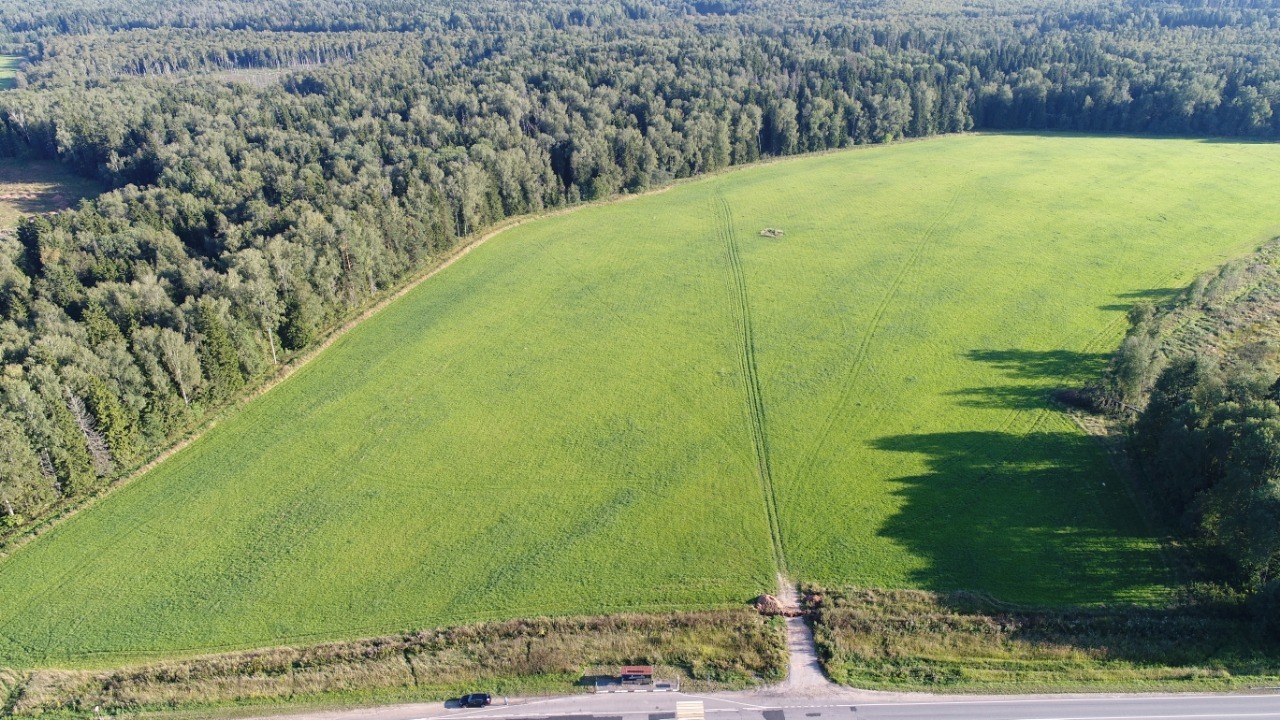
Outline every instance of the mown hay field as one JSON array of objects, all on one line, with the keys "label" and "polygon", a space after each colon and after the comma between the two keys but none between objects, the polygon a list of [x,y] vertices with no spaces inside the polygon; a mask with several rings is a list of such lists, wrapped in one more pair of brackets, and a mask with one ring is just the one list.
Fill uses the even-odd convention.
[{"label": "mown hay field", "polygon": [[794,581],[983,592],[1004,600],[1052,605],[1160,601],[1173,581],[1165,559],[1102,450],[1049,405],[1048,391],[1095,375],[1124,331],[1124,311],[1135,299],[1160,295],[1280,232],[1280,146],[1179,140],[1003,135],[957,137],[784,161],[687,183],[664,193],[531,222],[499,235],[345,336],[303,369],[150,472],[0,562],[0,666],[105,665],[128,659],[378,634],[482,619],[733,606],[775,586],[779,564]]},{"label": "mown hay field", "polygon": [[[103,190],[97,182],[76,176],[59,163],[43,160],[0,158],[0,229],[14,228],[22,216],[45,213],[72,207],[83,198],[95,195]],[[0,69],[0,79],[4,73]]]}]

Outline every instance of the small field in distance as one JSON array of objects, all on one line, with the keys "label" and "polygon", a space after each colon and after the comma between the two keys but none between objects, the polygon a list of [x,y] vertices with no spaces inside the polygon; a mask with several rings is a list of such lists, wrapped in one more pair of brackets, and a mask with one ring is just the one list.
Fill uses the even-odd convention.
[{"label": "small field in distance", "polygon": [[18,67],[22,64],[23,58],[19,56],[0,55],[0,90],[9,89],[16,87],[16,75]]},{"label": "small field in distance", "polygon": [[71,207],[83,198],[98,194],[102,190],[97,183],[73,174],[60,164],[52,161],[0,158],[0,229],[14,227],[22,216],[54,211]]},{"label": "small field in distance", "polygon": [[1006,135],[956,137],[785,161],[691,182],[661,194],[527,223],[492,240],[345,336],[305,368],[152,471],[0,562],[0,666],[106,665],[123,660],[378,634],[485,619],[736,606],[775,586],[780,563],[792,579],[834,585],[980,591],[1005,601],[1042,605],[1162,602],[1174,581],[1161,550],[1100,447],[1047,404],[1050,390],[1096,375],[1125,329],[1124,311],[1138,298],[1162,296],[1223,260],[1248,253],[1280,229],[1280,146],[1199,141]]}]

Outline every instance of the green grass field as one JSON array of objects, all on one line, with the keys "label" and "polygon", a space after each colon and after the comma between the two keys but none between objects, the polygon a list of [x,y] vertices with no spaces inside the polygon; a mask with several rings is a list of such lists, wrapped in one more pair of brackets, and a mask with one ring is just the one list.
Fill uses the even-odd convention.
[{"label": "green grass field", "polygon": [[0,90],[16,87],[16,77],[17,71],[23,61],[22,57],[16,56],[0,55]]},{"label": "green grass field", "polygon": [[[1048,604],[1158,601],[1174,578],[1102,451],[1047,405],[1047,390],[1094,375],[1124,331],[1124,309],[1136,299],[1162,292],[1280,232],[1280,145],[1015,135],[957,137],[780,162],[685,184],[665,193],[529,223],[498,236],[350,333],[301,371],[150,473],[0,562],[0,665],[104,665],[127,658],[363,635],[485,618],[734,605],[774,586],[779,562],[794,580],[867,586],[981,590],[1011,601]],[[786,230],[781,239],[759,237],[765,226]]]}]

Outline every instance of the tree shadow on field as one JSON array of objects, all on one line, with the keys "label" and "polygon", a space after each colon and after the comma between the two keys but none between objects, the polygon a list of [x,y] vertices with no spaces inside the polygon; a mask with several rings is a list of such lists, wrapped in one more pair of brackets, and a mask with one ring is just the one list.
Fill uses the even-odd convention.
[{"label": "tree shadow on field", "polygon": [[1010,349],[1006,350],[972,350],[965,354],[967,359],[992,365],[1000,369],[1012,378],[1029,379],[1059,378],[1083,375],[1096,375],[1105,369],[1110,353],[1084,353],[1066,350],[1037,351]]},{"label": "tree shadow on field", "polygon": [[1031,382],[956,390],[948,394],[962,398],[959,402],[962,406],[996,409],[1030,410],[1048,407],[1049,396],[1054,391],[1068,385],[1079,385],[1088,379],[1100,377],[1111,357],[1104,353],[1085,353],[1063,350],[1038,351],[1020,350],[973,350],[965,354],[968,359],[993,365],[1011,379]]},{"label": "tree shadow on field", "polygon": [[42,191],[37,193],[7,197],[0,197],[0,203],[7,204],[17,213],[21,215],[35,215],[70,208],[78,198],[70,193],[55,191]]},{"label": "tree shadow on field", "polygon": [[[1035,430],[1024,435],[1005,431],[966,431],[888,436],[872,441],[878,450],[923,456],[924,473],[895,479],[902,509],[882,527],[880,532],[927,562],[911,578],[922,587],[937,590],[974,590],[990,593],[1003,600],[1055,605],[1112,601],[1148,597],[1168,580],[1166,566],[1155,543],[1150,541],[1130,499],[1095,440],[1075,431]],[[1108,355],[1066,351],[974,350],[967,357],[1000,368],[1008,378],[1028,382],[958,391],[962,405],[1052,412],[1046,397],[1053,386],[1102,371]]]},{"label": "tree shadow on field", "polygon": [[881,534],[900,544],[927,563],[912,574],[912,581],[929,590],[977,590],[1007,601],[1052,605],[1091,603],[1140,598],[1167,580],[1164,562],[1154,544],[1141,542],[1146,538],[1136,513],[1107,511],[1106,503],[1130,503],[1118,486],[1107,492],[1105,482],[1117,483],[1091,438],[1069,432],[1038,432],[1023,436],[1004,432],[978,431],[888,436],[874,441],[872,446],[885,451],[924,455],[925,473],[894,479],[904,506],[881,527]]},{"label": "tree shadow on field", "polygon": [[1151,288],[1149,289],[1120,293],[1114,296],[1122,302],[1098,306],[1100,310],[1108,311],[1127,312],[1136,303],[1141,300],[1149,300],[1157,306],[1171,300],[1186,289],[1184,288]]}]

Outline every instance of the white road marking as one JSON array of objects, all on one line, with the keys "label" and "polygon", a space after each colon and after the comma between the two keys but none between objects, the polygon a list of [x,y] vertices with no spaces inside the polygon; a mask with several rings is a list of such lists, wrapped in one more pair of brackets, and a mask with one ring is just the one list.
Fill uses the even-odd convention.
[{"label": "white road marking", "polygon": [[772,706],[763,706],[734,700],[727,698],[721,698],[706,696],[695,695],[687,693],[678,693],[686,697],[697,698],[705,701],[720,702],[727,702],[749,708],[762,710],[775,709],[779,709]]},{"label": "white road marking", "polygon": [[1205,718],[1280,718],[1280,711],[1265,713],[1227,713],[1171,715],[1166,714],[1156,715],[1084,716],[1077,716],[1053,718],[1021,718],[1013,720],[1189,720]]},{"label": "white road marking", "polygon": [[1237,699],[1241,700],[1260,699],[1280,700],[1280,695],[1275,694],[1265,695],[1218,695],[1206,694],[1200,695],[1188,694],[1175,697],[1166,696],[1158,697],[1087,697],[1041,698],[985,700],[937,701],[896,702],[852,702],[848,705],[860,707],[885,707],[939,705],[973,705],[1018,704],[1080,702],[1097,702],[1101,701],[1120,702],[1139,702],[1155,700],[1210,699]]},{"label": "white road marking", "polygon": [[[1171,697],[1125,697],[1023,698],[966,700],[946,700],[899,702],[850,702],[819,704],[762,705],[721,697],[676,692],[671,694],[721,705],[728,704],[739,707],[706,707],[703,702],[703,713],[729,713],[749,711],[789,710],[831,708],[851,708],[857,710],[875,708],[986,705],[1023,705],[1106,702],[1120,704],[1145,703],[1175,699]],[[540,709],[529,713],[523,709],[542,704],[573,701],[573,697],[553,697],[528,701],[516,706],[501,706],[472,710],[460,709],[437,715],[421,717],[413,720],[540,720],[561,715],[598,716],[627,716],[648,715],[659,709],[603,709],[592,710],[576,707],[559,710]],[[1280,707],[1266,712],[1225,712],[1211,713],[1120,715],[1077,715],[1049,718],[1016,718],[1012,720],[1201,720],[1212,718],[1280,718]],[[1262,700],[1280,702],[1280,694],[1224,695],[1179,695],[1178,700],[1215,699],[1242,701]],[[585,695],[577,699],[586,702],[595,696]],[[1147,708],[1133,708],[1140,713]],[[1115,706],[1106,709],[1114,712]]]},{"label": "white road marking", "polygon": [[[1090,715],[1048,718],[1035,717],[1010,719],[1011,720],[1196,720],[1207,718],[1280,718],[1280,710],[1272,712],[1249,713],[1177,714],[1141,715],[1118,715],[1102,716]],[[626,711],[617,713],[577,711],[564,713],[568,715],[580,715],[585,718],[602,715],[648,715],[649,711]],[[510,718],[523,718],[529,720],[544,720],[551,715],[533,715],[526,713],[507,713],[484,716],[496,720]],[[854,706],[844,705],[785,706],[763,709],[802,709],[844,707],[866,707],[865,703]],[[735,708],[711,708],[703,712],[742,712]],[[696,715],[690,714],[686,716],[677,716],[681,720],[696,720]],[[958,703],[902,703],[905,705],[954,704]],[[438,720],[441,716],[431,716],[414,720]],[[891,707],[895,704],[878,704],[877,707]]]},{"label": "white road marking", "polygon": [[705,712],[703,700],[695,700],[693,701],[684,701],[676,703],[676,720],[705,720]]}]

